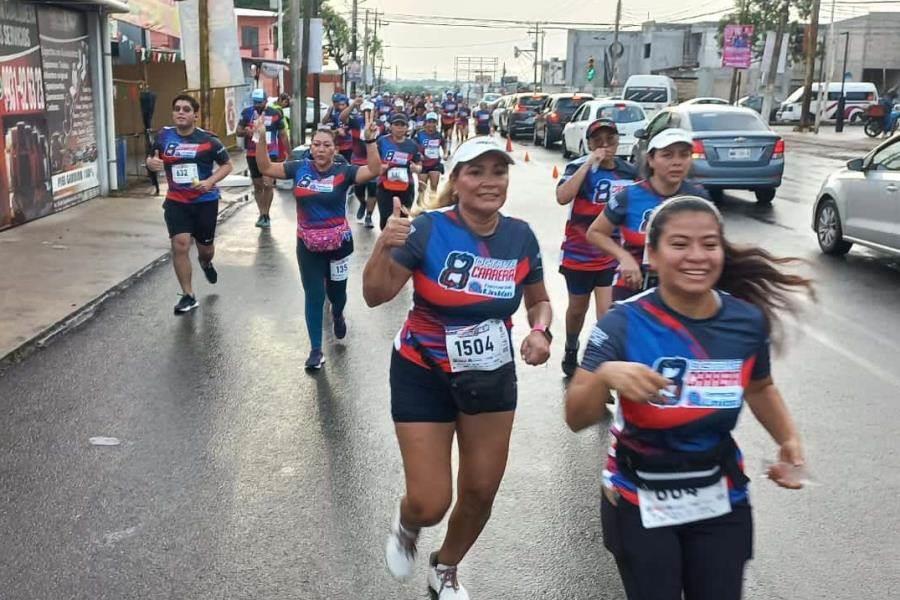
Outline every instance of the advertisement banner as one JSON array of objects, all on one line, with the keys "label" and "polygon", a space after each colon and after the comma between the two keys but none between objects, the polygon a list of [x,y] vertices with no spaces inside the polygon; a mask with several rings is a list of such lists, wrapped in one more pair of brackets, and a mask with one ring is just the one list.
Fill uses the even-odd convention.
[{"label": "advertisement banner", "polygon": [[53,210],[50,186],[49,150],[46,119],[44,115],[45,101],[36,11],[33,5],[14,2],[0,2],[0,230],[48,214]]},{"label": "advertisement banner", "polygon": [[750,67],[752,55],[752,41],[754,29],[752,25],[733,25],[726,25],[724,30],[723,59],[722,66],[743,69],[747,69]]},{"label": "advertisement banner", "polygon": [[239,110],[236,104],[235,92],[235,88],[228,88],[224,90],[225,106],[225,113],[226,135],[229,136],[235,134],[239,118]]},{"label": "advertisement banner", "polygon": [[46,118],[49,135],[53,198],[53,209],[57,210],[95,195],[99,186],[97,140],[94,111],[94,98],[91,80],[87,23],[84,13],[56,8],[39,8],[38,20],[46,102]]},{"label": "advertisement banner", "polygon": [[[233,0],[217,0],[209,3],[210,8],[208,21],[209,33],[209,53],[210,87],[214,89],[232,87],[242,87],[245,83],[239,48],[239,40]],[[181,39],[182,54],[184,58],[188,82],[188,90],[200,90],[199,7],[197,0],[184,0],[178,2],[182,34]]]}]

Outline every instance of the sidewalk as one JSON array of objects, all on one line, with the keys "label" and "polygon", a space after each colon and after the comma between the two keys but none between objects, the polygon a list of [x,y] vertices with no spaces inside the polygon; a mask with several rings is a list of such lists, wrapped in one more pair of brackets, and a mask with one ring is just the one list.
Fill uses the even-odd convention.
[{"label": "sidewalk", "polygon": [[854,125],[845,125],[843,133],[836,133],[833,124],[822,124],[818,134],[812,132],[804,133],[796,132],[793,125],[776,125],[771,128],[784,138],[789,153],[792,147],[801,146],[803,150],[809,150],[804,146],[814,146],[820,148],[832,149],[840,151],[842,159],[845,155],[859,156],[860,157],[878,145],[884,140],[880,138],[876,139],[870,138],[865,134],[863,127]]},{"label": "sidewalk", "polygon": [[[96,198],[74,207],[0,233],[0,259],[4,272],[4,284],[0,292],[0,363],[16,359],[31,349],[41,347],[61,332],[86,320],[104,300],[125,288],[143,273],[168,260],[169,244],[161,207],[165,193],[164,179],[159,196],[153,196],[149,183],[135,186],[120,195]],[[219,223],[228,218],[252,199],[252,188],[222,188],[222,199],[219,204]],[[232,155],[236,174],[246,169],[242,155]]]}]

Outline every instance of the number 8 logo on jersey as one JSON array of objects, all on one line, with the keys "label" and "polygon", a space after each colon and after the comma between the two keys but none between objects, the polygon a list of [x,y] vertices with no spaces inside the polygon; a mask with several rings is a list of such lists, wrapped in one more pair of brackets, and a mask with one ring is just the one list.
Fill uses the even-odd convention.
[{"label": "number 8 logo on jersey", "polygon": [[465,290],[469,280],[471,268],[474,264],[475,257],[469,253],[461,252],[451,252],[447,257],[444,268],[439,277],[439,283],[444,287],[453,290]]}]

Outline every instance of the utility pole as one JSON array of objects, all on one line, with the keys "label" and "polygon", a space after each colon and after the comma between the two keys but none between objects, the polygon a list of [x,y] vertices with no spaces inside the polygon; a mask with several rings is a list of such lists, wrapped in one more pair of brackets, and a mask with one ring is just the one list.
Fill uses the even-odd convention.
[{"label": "utility pole", "polygon": [[309,61],[309,42],[311,25],[310,21],[311,5],[314,0],[303,0],[302,15],[302,40],[300,70],[300,118],[301,130],[299,136],[300,144],[304,145],[306,141],[306,129],[308,125],[306,121],[306,106],[308,91],[307,84]]},{"label": "utility pole", "polygon": [[612,77],[611,81],[612,87],[617,87],[618,83],[618,75],[617,66],[619,55],[619,38],[622,9],[622,0],[617,0],[616,15],[615,20],[614,33],[613,48],[611,53],[612,63]]},{"label": "utility pole", "polygon": [[[374,25],[372,41],[373,47],[378,39],[378,11],[376,8],[374,11]],[[371,58],[372,63],[373,67],[378,59],[373,50]],[[376,77],[376,83],[375,87],[380,88],[381,86],[378,80],[380,78]],[[383,66],[383,58],[382,60],[382,68]]]},{"label": "utility pole", "polygon": [[201,128],[209,130],[210,128],[211,105],[210,96],[211,78],[209,60],[209,0],[199,0],[199,42],[200,64],[200,81],[201,85],[200,94],[200,101],[202,106],[201,113]]},{"label": "utility pole", "polygon": [[362,77],[363,91],[367,93],[368,91],[368,60],[369,38],[369,9],[365,9],[364,25],[363,54],[363,75]]},{"label": "utility pole", "polygon": [[838,103],[838,110],[835,128],[835,131],[839,133],[843,131],[844,125],[845,93],[845,89],[846,73],[849,43],[849,31],[846,31],[841,34],[845,37],[845,40],[841,78],[841,86],[840,95]]},{"label": "utility pole", "polygon": [[[284,11],[283,0],[277,0],[277,41],[278,51],[276,55],[277,58],[282,61],[284,60],[284,53],[283,46],[284,42],[283,27],[283,20]],[[279,92],[284,93],[284,69],[283,64],[279,70]]]},{"label": "utility pole", "polygon": [[807,30],[806,45],[804,92],[803,97],[799,131],[804,132],[808,130],[809,126],[809,114],[812,96],[812,86],[815,68],[815,57],[818,45],[818,24],[820,8],[820,0],[813,0],[811,11],[810,22]]},{"label": "utility pole", "polygon": [[[358,16],[358,0],[353,0],[352,5],[351,41],[351,61],[357,61],[358,36],[358,28],[357,24]],[[351,97],[355,97],[357,83],[354,81],[350,81],[350,93]]]},{"label": "utility pole", "polygon": [[820,87],[818,97],[818,104],[816,116],[815,129],[817,134],[824,116],[825,104],[825,98],[823,98],[823,93],[827,96],[828,84],[833,76],[836,54],[835,17],[835,0],[832,0],[829,34],[828,42],[825,47],[825,51],[828,55],[828,68],[820,79]]},{"label": "utility pole", "polygon": [[538,69],[538,58],[539,60],[538,49],[539,43],[538,41],[540,33],[539,23],[535,22],[534,29],[527,32],[530,36],[532,33],[535,37],[532,45],[533,65],[533,91],[537,91],[538,87],[538,77],[537,73]]},{"label": "utility pole", "polygon": [[[313,91],[314,105],[312,113],[315,122],[317,125],[320,119],[321,93],[321,82],[320,77],[321,65],[319,71],[313,74]],[[320,15],[320,10],[321,0],[312,0],[312,16],[318,18]]]},{"label": "utility pole", "polygon": [[290,64],[292,85],[291,94],[300,110],[300,118],[291,119],[291,140],[295,143],[300,143],[303,127],[302,122],[305,118],[305,75],[302,75],[301,67],[303,52],[301,47],[300,30],[297,26],[302,10],[302,0],[290,0],[290,7],[289,12],[292,23],[291,31],[293,36],[291,48]]},{"label": "utility pole", "polygon": [[545,31],[542,29],[540,39],[540,63],[541,67],[540,90],[543,91],[543,84],[545,77],[544,49]]},{"label": "utility pole", "polygon": [[761,112],[763,118],[768,124],[774,98],[774,90],[784,39],[785,31],[789,17],[790,4],[790,0],[783,0],[783,4],[777,28],[773,50],[768,72],[766,78],[766,84],[764,97]]}]

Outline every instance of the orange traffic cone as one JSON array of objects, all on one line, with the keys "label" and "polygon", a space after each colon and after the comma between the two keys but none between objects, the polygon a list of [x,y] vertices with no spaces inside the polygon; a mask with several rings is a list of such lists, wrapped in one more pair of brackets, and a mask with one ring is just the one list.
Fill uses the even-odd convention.
[{"label": "orange traffic cone", "polygon": [[554,165],[552,173],[552,177],[553,179],[557,179],[559,178],[559,174],[558,167],[555,165]]},{"label": "orange traffic cone", "polygon": [[524,162],[529,162],[530,160],[530,158],[528,153],[526,150],[524,157]]}]

